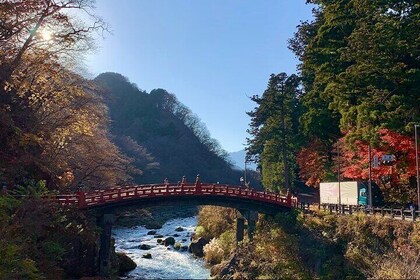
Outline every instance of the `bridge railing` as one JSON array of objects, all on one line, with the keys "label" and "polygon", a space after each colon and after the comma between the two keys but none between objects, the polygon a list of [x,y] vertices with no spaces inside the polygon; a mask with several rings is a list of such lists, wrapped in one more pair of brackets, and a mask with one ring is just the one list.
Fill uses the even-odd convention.
[{"label": "bridge railing", "polygon": [[61,195],[56,197],[56,200],[63,205],[76,205],[80,208],[86,208],[104,205],[127,200],[145,198],[179,196],[225,196],[251,200],[289,207],[297,207],[298,203],[298,199],[289,195],[286,196],[274,193],[266,192],[262,192],[230,185],[212,184],[201,183],[199,182],[194,184],[183,183],[179,185],[167,184],[156,184],[146,185],[128,186],[88,192],[79,192],[74,195]]}]

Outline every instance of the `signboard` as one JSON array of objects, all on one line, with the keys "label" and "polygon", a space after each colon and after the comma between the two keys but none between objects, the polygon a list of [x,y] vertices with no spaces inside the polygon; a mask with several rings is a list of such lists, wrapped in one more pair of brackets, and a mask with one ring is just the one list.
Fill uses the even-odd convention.
[{"label": "signboard", "polygon": [[379,166],[379,159],[377,155],[375,155],[373,159],[373,167],[375,167],[375,168]]}]

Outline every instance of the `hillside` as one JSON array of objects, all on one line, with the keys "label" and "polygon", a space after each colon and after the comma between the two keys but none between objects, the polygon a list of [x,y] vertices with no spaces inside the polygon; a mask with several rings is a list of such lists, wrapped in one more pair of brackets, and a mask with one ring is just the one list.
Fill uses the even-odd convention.
[{"label": "hillside", "polygon": [[94,80],[106,89],[105,101],[109,109],[109,115],[111,119],[111,132],[114,136],[115,143],[120,147],[122,151],[135,160],[134,165],[144,172],[133,177],[136,183],[162,182],[166,177],[172,182],[180,181],[185,174],[188,181],[194,181],[197,174],[201,176],[202,180],[209,182],[238,183],[241,172],[233,170],[230,164],[226,160],[227,154],[220,146],[217,141],[211,138],[204,124],[185,106],[178,101],[175,96],[162,89],[153,90],[149,93],[141,90],[135,85],[129,82],[127,78],[117,73],[102,73]]}]

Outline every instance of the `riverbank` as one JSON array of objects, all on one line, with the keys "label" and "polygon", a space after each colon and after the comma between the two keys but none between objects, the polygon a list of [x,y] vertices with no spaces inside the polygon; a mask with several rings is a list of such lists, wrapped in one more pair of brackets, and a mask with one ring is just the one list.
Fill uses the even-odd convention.
[{"label": "riverbank", "polygon": [[[205,250],[207,254],[205,258],[216,263],[211,269],[212,275],[224,279],[246,278],[245,279],[284,277],[292,279],[311,278],[318,278],[341,279],[348,277],[384,279],[420,279],[420,223],[393,220],[377,216],[372,217],[362,214],[343,216],[320,213],[312,215],[295,212],[279,214],[274,219],[261,215],[257,227],[256,233],[252,241],[246,239],[235,249],[226,250],[233,241],[225,237],[232,231],[231,227],[227,227],[225,232],[216,234],[215,238]],[[203,208],[206,217],[203,223],[198,223],[209,235],[214,234],[209,226],[214,221],[222,220],[220,212]],[[225,220],[229,218],[231,210],[227,209]],[[217,213],[212,218],[210,213]]]}]

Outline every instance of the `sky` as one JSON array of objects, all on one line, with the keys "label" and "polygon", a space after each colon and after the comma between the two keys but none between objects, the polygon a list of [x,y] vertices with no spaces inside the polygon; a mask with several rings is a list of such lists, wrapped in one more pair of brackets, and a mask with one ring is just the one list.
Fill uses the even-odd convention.
[{"label": "sky", "polygon": [[133,0],[96,0],[96,14],[102,17],[110,26],[111,34],[106,34],[97,41],[98,49],[87,57],[86,64],[88,71],[95,76],[103,72],[118,72],[125,76],[133,83],[137,84],[139,88],[148,92],[156,88],[162,88],[176,95],[179,100],[193,111],[205,123],[213,138],[217,139],[225,150],[232,152],[244,149],[250,120],[246,112],[256,107],[249,97],[255,94],[261,95],[266,88],[270,73],[295,73],[297,61],[294,55],[287,47],[287,40],[292,37],[300,21],[310,20],[312,6],[306,5],[304,0]]}]

